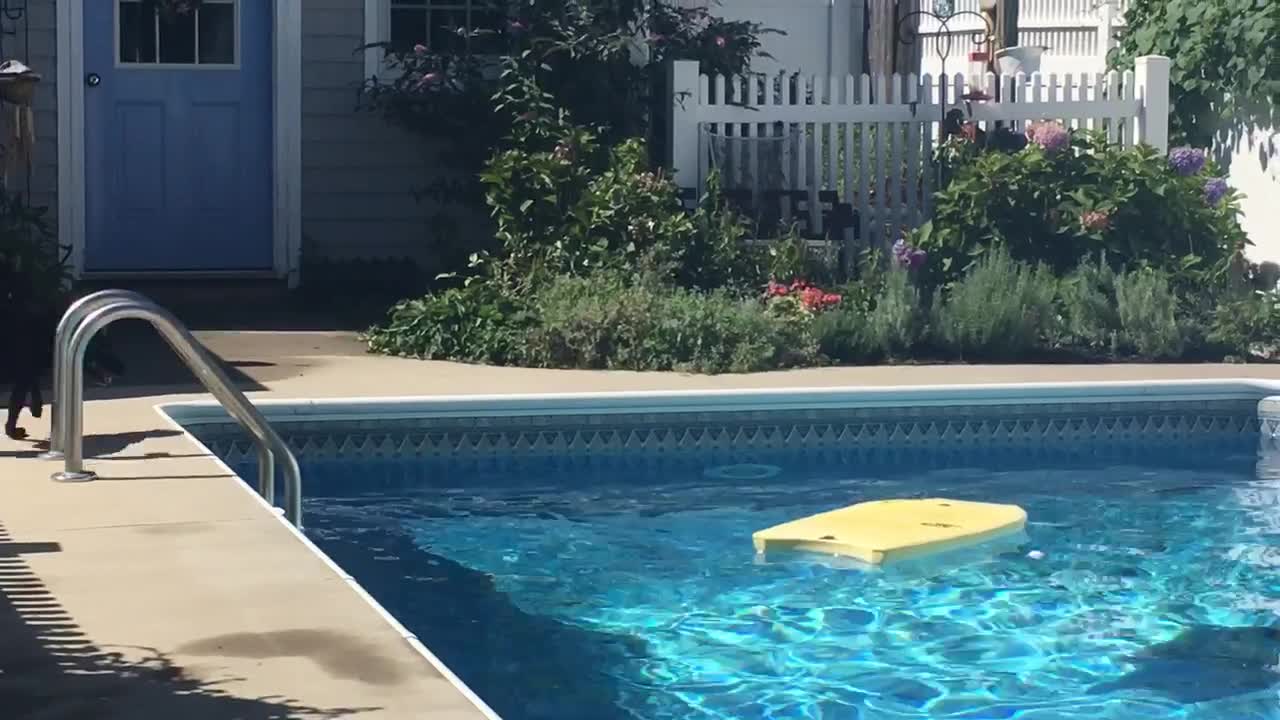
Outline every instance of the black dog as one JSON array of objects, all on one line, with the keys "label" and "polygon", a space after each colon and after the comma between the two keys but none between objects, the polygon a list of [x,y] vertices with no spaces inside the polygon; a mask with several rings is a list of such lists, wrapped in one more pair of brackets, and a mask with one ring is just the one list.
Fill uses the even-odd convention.
[{"label": "black dog", "polygon": [[[43,414],[42,378],[52,366],[54,341],[59,314],[43,308],[12,287],[0,311],[0,335],[6,339],[0,365],[11,385],[6,422],[4,426],[5,435],[13,439],[25,439],[28,433],[17,424],[22,410],[27,407],[33,417],[40,418]],[[101,333],[91,342],[86,362],[86,375],[99,384],[110,384],[114,376],[123,374],[124,368],[118,357],[110,348],[108,339]]]}]

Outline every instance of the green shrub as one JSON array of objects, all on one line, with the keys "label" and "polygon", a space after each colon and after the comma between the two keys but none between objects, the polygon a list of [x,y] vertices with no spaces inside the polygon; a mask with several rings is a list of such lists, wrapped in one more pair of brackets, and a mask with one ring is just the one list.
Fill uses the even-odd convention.
[{"label": "green shrub", "polygon": [[706,293],[645,282],[634,283],[617,276],[609,275],[585,278],[561,277],[547,285],[537,296],[536,304],[540,325],[529,334],[528,350],[534,363],[552,367],[641,370],[676,370],[705,373],[750,372],[812,364],[816,358],[816,346],[805,323],[770,315],[759,301],[737,297],[725,291]]},{"label": "green shrub", "polygon": [[1238,202],[1230,195],[1216,202],[1206,199],[1207,174],[1181,175],[1172,168],[1167,158],[1147,146],[1127,149],[1110,146],[1098,133],[1076,132],[1067,146],[1049,151],[1033,142],[1019,152],[971,153],[967,162],[954,168],[946,187],[934,194],[935,217],[914,233],[911,243],[929,252],[928,283],[943,285],[956,281],[989,247],[1004,245],[1016,261],[1047,264],[1059,276],[1069,273],[1083,256],[1096,257],[1104,252],[1115,267],[1149,266],[1175,273],[1194,271],[1220,277],[1247,242],[1238,222]]},{"label": "green shrub", "polygon": [[812,330],[820,354],[832,361],[843,364],[854,364],[875,362],[881,359],[880,349],[873,340],[866,309],[857,307],[841,307],[814,317]]},{"label": "green shrub", "polygon": [[678,245],[663,249],[670,267],[664,272],[658,267],[659,272],[671,278],[676,285],[705,290],[728,288],[743,290],[755,289],[769,276],[767,251],[749,244],[747,240],[749,232],[747,222],[726,203],[721,193],[719,175],[713,172],[708,179],[706,192],[692,216],[692,232],[687,241],[680,240]]},{"label": "green shrub", "polygon": [[715,182],[693,214],[684,209],[673,181],[660,171],[649,170],[644,142],[633,138],[606,152],[594,134],[562,117],[540,135],[530,135],[526,143],[497,154],[481,176],[502,246],[499,268],[509,279],[530,290],[555,275],[585,275],[599,272],[654,272],[681,286],[708,289],[727,286],[757,286],[763,274],[763,258],[745,243],[746,224],[720,200]]},{"label": "green shrub", "polygon": [[1273,356],[1280,345],[1280,299],[1275,292],[1254,292],[1238,297],[1225,299],[1215,310],[1209,323],[1207,340],[1221,348],[1223,352],[1243,359],[1253,355]]},{"label": "green shrub", "polygon": [[1194,143],[1207,145],[1224,130],[1271,125],[1275,120],[1275,108],[1280,107],[1280,3],[1269,0],[1129,0],[1125,14],[1126,28],[1113,55],[1113,68],[1130,69],[1135,58],[1145,55],[1162,55],[1172,60],[1170,77],[1171,131]]},{"label": "green shrub", "polygon": [[1120,274],[1115,277],[1116,310],[1122,330],[1121,341],[1124,345],[1135,350],[1139,356],[1149,359],[1173,359],[1181,356],[1185,349],[1184,329],[1179,322],[1178,301],[1171,288],[1168,276],[1160,271],[1141,269]]},{"label": "green shrub", "polygon": [[45,208],[29,206],[21,195],[0,189],[0,313],[19,312],[59,316],[65,303],[66,289],[70,279],[63,246],[59,246],[54,231],[47,221]]},{"label": "green shrub", "polygon": [[1085,258],[1080,264],[1076,271],[1061,281],[1059,291],[1062,308],[1063,341],[1068,345],[1087,348],[1096,351],[1116,352],[1120,333],[1122,328],[1116,300],[1116,274],[1104,260],[1094,261]]},{"label": "green shrub", "polygon": [[886,356],[892,358],[906,358],[918,343],[924,331],[924,315],[919,291],[911,281],[909,273],[903,270],[889,269],[882,288],[876,298],[875,305],[868,318],[871,337]]},{"label": "green shrub", "polygon": [[1053,320],[1057,280],[1045,265],[1031,266],[1014,260],[1001,248],[986,253],[969,273],[954,285],[945,297],[940,292],[934,303],[935,312],[934,331],[935,340],[941,348],[966,359],[1010,360],[1020,358],[1041,346]]},{"label": "green shrub", "polygon": [[444,291],[418,299],[402,301],[390,309],[384,323],[369,330],[365,337],[371,351],[396,356],[497,364],[520,363],[523,359],[523,340],[533,321],[523,303],[512,293],[503,291],[498,284],[477,281],[463,287]]},{"label": "green shrub", "polygon": [[924,315],[918,290],[911,281],[908,273],[901,270],[888,270],[879,292],[868,306],[855,302],[844,302],[836,309],[816,315],[813,322],[813,332],[822,355],[834,361],[845,363],[864,363],[890,359],[904,359],[909,357],[924,333]]}]

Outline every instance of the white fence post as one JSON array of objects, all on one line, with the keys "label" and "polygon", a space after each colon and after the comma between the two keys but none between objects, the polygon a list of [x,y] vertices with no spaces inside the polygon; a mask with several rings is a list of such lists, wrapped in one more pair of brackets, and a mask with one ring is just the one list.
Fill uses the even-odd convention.
[{"label": "white fence post", "polygon": [[699,91],[699,63],[695,61],[675,61],[668,64],[667,85],[669,96],[669,106],[667,115],[668,149],[667,165],[671,169],[676,186],[683,188],[694,188],[699,186],[699,131],[697,108],[700,102]]},{"label": "white fence post", "polygon": [[1136,121],[1135,136],[1136,142],[1148,144],[1162,153],[1168,152],[1169,130],[1170,93],[1169,89],[1171,60],[1163,56],[1153,55],[1138,57],[1135,64],[1135,81],[1141,108]]},{"label": "white fence post", "polygon": [[1101,64],[1101,69],[1106,69],[1110,52],[1115,46],[1114,26],[1116,18],[1116,8],[1112,0],[1102,0],[1099,10],[1099,18],[1097,42],[1098,58]]}]

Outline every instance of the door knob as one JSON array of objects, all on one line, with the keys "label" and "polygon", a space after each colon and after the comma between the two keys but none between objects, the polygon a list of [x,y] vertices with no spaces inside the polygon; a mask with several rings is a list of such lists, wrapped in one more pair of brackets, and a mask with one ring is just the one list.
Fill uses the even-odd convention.
[{"label": "door knob", "polygon": [[86,85],[90,87],[96,87],[101,84],[101,78],[99,74],[95,73],[89,73],[86,77]]}]

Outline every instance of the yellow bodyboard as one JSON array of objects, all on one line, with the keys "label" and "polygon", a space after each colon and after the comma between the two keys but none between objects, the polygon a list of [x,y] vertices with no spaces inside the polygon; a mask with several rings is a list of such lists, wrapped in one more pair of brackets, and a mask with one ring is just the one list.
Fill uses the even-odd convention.
[{"label": "yellow bodyboard", "polygon": [[886,500],[862,503],[788,522],[754,533],[752,537],[757,552],[766,553],[781,550],[799,550],[846,556],[874,565],[953,549],[986,541],[1024,528],[1027,515],[1019,506],[933,498]]}]

